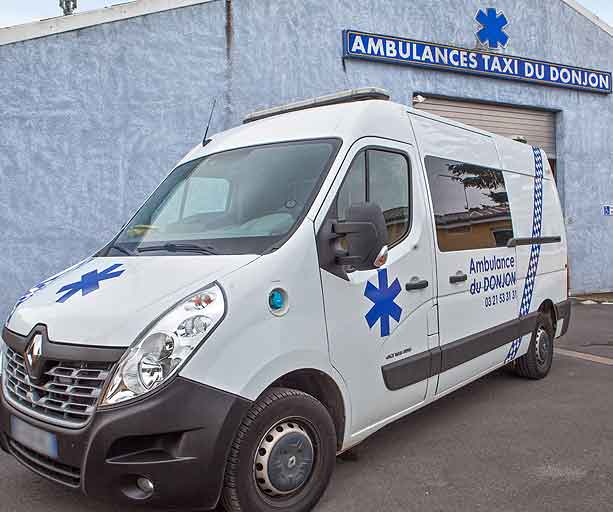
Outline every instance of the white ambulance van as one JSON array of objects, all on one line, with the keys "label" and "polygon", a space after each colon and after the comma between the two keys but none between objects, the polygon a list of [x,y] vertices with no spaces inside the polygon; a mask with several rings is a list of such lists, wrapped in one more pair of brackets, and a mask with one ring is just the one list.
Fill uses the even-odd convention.
[{"label": "white ambulance van", "polygon": [[213,136],[187,154],[110,243],[90,258],[32,288],[19,299],[3,329],[0,434],[2,448],[37,474],[91,496],[154,506],[212,509],[221,501],[229,512],[298,512],[312,509],[326,488],[338,455],[391,422],[506,364],[522,377],[541,380],[551,369],[555,338],[566,333],[571,315],[567,291],[567,245],[560,203],[546,155],[539,149],[392,103],[385,91],[369,87],[249,115],[244,125]]}]

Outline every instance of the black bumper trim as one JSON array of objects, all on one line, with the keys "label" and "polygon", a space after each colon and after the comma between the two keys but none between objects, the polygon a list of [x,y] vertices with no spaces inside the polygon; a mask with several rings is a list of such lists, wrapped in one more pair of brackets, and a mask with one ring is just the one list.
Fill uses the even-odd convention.
[{"label": "black bumper trim", "polygon": [[391,363],[382,367],[382,374],[387,389],[392,390],[397,390],[422,381],[433,376],[432,370],[435,354],[434,350],[428,350],[402,360]]},{"label": "black bumper trim", "polygon": [[557,321],[563,320],[563,327],[560,336],[564,336],[568,330],[571,319],[572,313],[572,299],[566,299],[568,300],[556,304],[556,315]]},{"label": "black bumper trim", "polygon": [[6,439],[1,430],[0,431],[0,448],[3,452],[7,453],[10,453]]},{"label": "black bumper trim", "polygon": [[[221,494],[226,462],[233,439],[244,416],[251,405],[251,401],[183,378],[178,377],[160,391],[141,401],[97,411],[89,425],[81,430],[70,430],[44,423],[27,416],[15,409],[2,398],[0,409],[0,441],[20,462],[48,479],[71,486],[75,481],[64,481],[53,468],[59,468],[70,473],[71,468],[80,468],[80,488],[86,495],[121,503],[139,503],[126,490],[140,475],[150,479],[155,484],[155,492],[151,497],[140,502],[149,506],[171,508],[215,509]],[[27,457],[15,450],[10,434],[10,416],[16,416],[36,427],[55,434],[58,441],[59,460],[44,460],[34,453]]]},{"label": "black bumper trim", "polygon": [[475,334],[467,336],[451,343],[421,353],[393,363],[388,364],[382,367],[382,375],[387,388],[391,390],[396,390],[412,385],[456,367],[509,343],[518,338],[534,331],[539,312],[535,312],[520,318],[518,318]]},{"label": "black bumper trim", "polygon": [[27,468],[43,477],[65,486],[75,489],[80,488],[80,473],[78,468],[73,468],[60,464],[29,449],[13,440],[8,440],[9,452],[23,465]]}]

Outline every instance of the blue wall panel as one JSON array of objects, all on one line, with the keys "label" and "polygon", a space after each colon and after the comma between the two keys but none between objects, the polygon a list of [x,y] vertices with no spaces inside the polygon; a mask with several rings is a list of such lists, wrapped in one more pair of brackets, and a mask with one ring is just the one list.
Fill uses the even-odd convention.
[{"label": "blue wall panel", "polygon": [[[31,285],[92,253],[109,239],[181,156],[200,140],[213,96],[219,99],[213,132],[236,124],[252,110],[349,88],[374,85],[390,89],[396,101],[410,103],[413,92],[558,109],[558,174],[568,228],[573,292],[613,290],[613,219],[602,216],[601,205],[613,202],[613,148],[612,97],[501,80],[362,61],[342,61],[341,30],[349,28],[474,48],[476,43],[474,15],[483,3],[476,0],[367,0],[358,2],[346,0],[235,0],[231,3],[220,0],[0,47],[0,216],[4,246],[0,260],[0,316],[4,317],[14,300]],[[510,20],[508,54],[613,71],[613,38],[560,1],[501,0],[494,3]]]}]

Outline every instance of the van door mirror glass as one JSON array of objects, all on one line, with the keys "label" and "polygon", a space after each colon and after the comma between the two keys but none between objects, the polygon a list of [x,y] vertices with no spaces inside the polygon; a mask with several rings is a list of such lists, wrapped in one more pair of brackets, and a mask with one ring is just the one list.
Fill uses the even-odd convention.
[{"label": "van door mirror glass", "polygon": [[333,222],[332,229],[335,235],[335,262],[339,265],[357,270],[371,270],[377,268],[378,259],[387,243],[388,233],[383,213],[379,205],[372,203],[357,203],[351,205],[347,211],[345,220]]}]

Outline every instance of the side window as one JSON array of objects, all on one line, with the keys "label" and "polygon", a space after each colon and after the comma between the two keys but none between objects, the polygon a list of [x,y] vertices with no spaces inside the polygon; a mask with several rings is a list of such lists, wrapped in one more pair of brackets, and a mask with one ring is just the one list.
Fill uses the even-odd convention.
[{"label": "side window", "polygon": [[455,161],[434,157],[426,157],[425,162],[434,210],[439,249],[444,252],[499,247],[506,247],[507,243],[513,236],[512,220],[503,172]]},{"label": "side window", "polygon": [[337,218],[340,220],[346,220],[346,213],[349,207],[353,204],[366,202],[366,152],[364,151],[357,155],[352,163],[337,197]]},{"label": "side window", "polygon": [[383,212],[388,230],[388,245],[392,245],[404,237],[408,231],[410,222],[409,209],[409,168],[407,159],[401,154],[375,150],[368,150],[368,201],[376,203],[380,206]]},{"label": "side window", "polygon": [[366,202],[374,202],[380,206],[384,215],[388,231],[388,245],[392,246],[405,236],[410,226],[410,212],[409,201],[410,197],[409,164],[407,159],[403,154],[377,149],[369,149],[358,154],[355,158],[338,193],[336,204],[336,213],[339,220],[345,220],[347,210],[352,204]]}]

